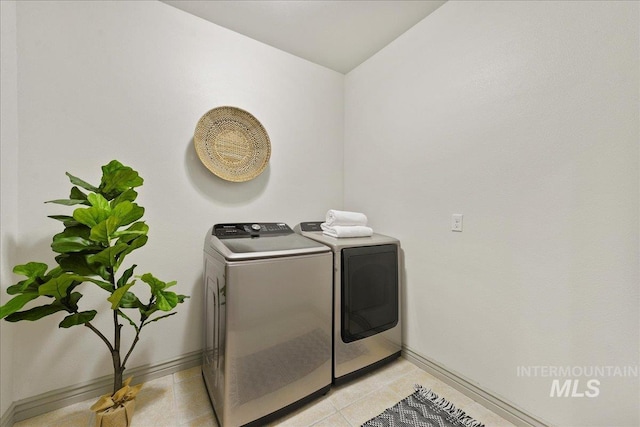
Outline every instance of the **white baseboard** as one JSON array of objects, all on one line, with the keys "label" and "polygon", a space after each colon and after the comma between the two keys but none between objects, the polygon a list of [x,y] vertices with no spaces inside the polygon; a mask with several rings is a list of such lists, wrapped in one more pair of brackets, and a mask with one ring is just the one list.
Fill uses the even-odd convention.
[{"label": "white baseboard", "polygon": [[[52,391],[18,401],[12,403],[0,420],[0,427],[11,427],[13,423],[58,409],[89,399],[98,397],[111,391],[113,376],[109,375],[97,379]],[[126,376],[134,376],[134,383],[145,382],[200,365],[201,361],[201,351],[195,351],[161,363],[146,365],[126,370]]]},{"label": "white baseboard", "polygon": [[436,362],[414,351],[406,346],[403,346],[402,351],[404,357],[426,371],[485,407],[510,422],[517,426],[530,427],[551,427],[548,423],[493,394],[482,389],[474,384],[468,379],[448,369]]},{"label": "white baseboard", "polygon": [[13,418],[13,416],[15,409],[15,403],[11,403],[11,404],[4,414],[0,418],[0,427],[12,427],[13,423],[15,422]]},{"label": "white baseboard", "polygon": [[[549,427],[549,424],[532,415],[499,397],[487,392],[459,374],[455,373],[436,362],[414,351],[408,347],[403,346],[403,356],[423,369],[517,426],[536,427]],[[71,405],[88,399],[95,398],[110,391],[112,386],[112,376],[108,375],[94,380],[45,393],[12,403],[0,420],[0,427],[10,427],[16,422]],[[201,351],[195,351],[161,363],[147,365],[127,370],[127,375],[133,375],[136,382],[144,382],[197,366],[201,364]]]}]

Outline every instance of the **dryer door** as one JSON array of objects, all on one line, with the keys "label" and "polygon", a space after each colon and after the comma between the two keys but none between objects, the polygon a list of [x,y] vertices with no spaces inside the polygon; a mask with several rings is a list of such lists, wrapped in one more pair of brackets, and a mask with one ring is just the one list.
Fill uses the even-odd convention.
[{"label": "dryer door", "polygon": [[347,343],[371,336],[397,326],[399,313],[398,306],[398,288],[399,284],[398,275],[398,249],[396,244],[346,248],[342,250],[342,278],[341,336],[343,341]]}]

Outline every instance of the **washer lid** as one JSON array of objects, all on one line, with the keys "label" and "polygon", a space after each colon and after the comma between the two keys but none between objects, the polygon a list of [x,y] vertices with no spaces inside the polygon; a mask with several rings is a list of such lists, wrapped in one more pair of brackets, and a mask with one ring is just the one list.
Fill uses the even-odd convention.
[{"label": "washer lid", "polygon": [[228,260],[240,260],[279,257],[331,251],[329,247],[313,240],[295,233],[285,223],[240,223],[236,224],[217,224],[210,230],[208,244]]}]

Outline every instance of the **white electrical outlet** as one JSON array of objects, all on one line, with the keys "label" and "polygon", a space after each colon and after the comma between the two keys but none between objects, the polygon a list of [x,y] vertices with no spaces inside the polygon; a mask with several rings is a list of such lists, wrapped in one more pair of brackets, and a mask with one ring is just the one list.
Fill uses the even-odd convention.
[{"label": "white electrical outlet", "polygon": [[452,216],[451,229],[453,231],[462,232],[463,228],[463,215],[461,214],[453,214]]}]

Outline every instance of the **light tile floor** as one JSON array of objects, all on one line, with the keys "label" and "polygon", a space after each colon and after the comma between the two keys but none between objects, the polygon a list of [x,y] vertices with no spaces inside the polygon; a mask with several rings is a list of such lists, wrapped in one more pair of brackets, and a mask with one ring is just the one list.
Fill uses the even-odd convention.
[{"label": "light tile floor", "polygon": [[[488,427],[514,427],[512,424],[406,360],[402,358],[384,367],[341,386],[334,387],[324,396],[272,423],[268,427],[357,427],[414,392],[414,384],[421,384],[446,398],[469,415],[482,422]],[[218,427],[201,377],[200,366],[147,382],[138,396],[132,427]],[[92,399],[16,423],[12,427],[89,427],[91,414],[88,408],[97,400]]]}]

